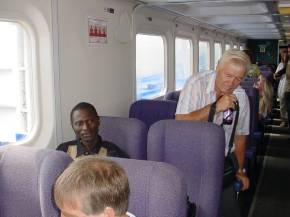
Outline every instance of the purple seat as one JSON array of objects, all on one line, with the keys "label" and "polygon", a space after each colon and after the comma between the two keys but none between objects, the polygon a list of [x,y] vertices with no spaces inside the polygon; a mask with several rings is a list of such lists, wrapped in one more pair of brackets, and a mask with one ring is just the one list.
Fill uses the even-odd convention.
[{"label": "purple seat", "polygon": [[103,140],[111,141],[117,145],[128,154],[130,158],[137,159],[146,159],[147,139],[147,128],[144,123],[137,119],[131,118],[117,117],[113,117],[101,116],[100,119],[101,125],[100,123],[99,133]]},{"label": "purple seat", "polygon": [[256,156],[261,153],[262,153],[263,147],[263,132],[261,132],[258,128],[258,124],[259,120],[258,116],[259,108],[259,94],[257,89],[252,87],[253,86],[241,86],[244,88],[247,95],[249,99],[250,107],[250,131],[247,149],[246,152],[246,159],[247,159],[245,167],[247,168],[249,177],[250,177],[252,183],[256,181],[255,178],[257,162],[256,161]]},{"label": "purple seat", "polygon": [[240,85],[243,87],[253,87],[253,86],[255,82],[255,80],[253,79],[249,80],[245,80],[241,81]]},{"label": "purple seat", "polygon": [[178,91],[173,91],[169,92],[164,96],[164,100],[170,100],[178,102],[181,90],[180,92],[180,90]]},{"label": "purple seat", "polygon": [[250,107],[250,130],[251,132],[255,132],[258,131],[258,121],[259,103],[259,93],[257,89],[252,86],[242,86],[242,87],[245,91],[249,99]]},{"label": "purple seat", "polygon": [[147,150],[147,154],[148,160],[162,161],[173,165],[182,171],[185,176],[187,185],[187,192],[190,202],[196,203],[196,217],[217,217],[219,209],[222,186],[224,159],[224,145],[225,143],[224,132],[222,128],[212,123],[202,122],[167,120],[163,120],[152,125],[148,133]]},{"label": "purple seat", "polygon": [[137,217],[186,217],[186,184],[181,172],[174,167],[168,164],[160,162],[147,161],[130,159],[110,158],[120,164],[124,168],[129,179],[131,194],[130,192],[129,212],[133,213]]},{"label": "purple seat", "polygon": [[169,119],[173,119],[175,118],[175,114],[177,103],[177,102],[169,100],[140,100],[133,103],[130,108],[129,115],[130,118],[136,118],[144,122],[148,129],[154,123],[160,120]]},{"label": "purple seat", "polygon": [[[252,87],[253,86],[242,86],[246,93],[249,99],[250,107],[250,129],[249,144],[247,152],[251,152],[255,151],[256,153],[257,145],[258,145],[260,141],[257,140],[260,138],[256,138],[257,132],[259,132],[258,125],[259,119],[258,121],[259,103],[259,94],[257,89]],[[251,153],[247,153],[248,156],[255,156],[255,154]]]},{"label": "purple seat", "polygon": [[259,66],[259,68],[261,72],[265,78],[271,81],[273,80],[273,71],[271,67],[265,66]]},{"label": "purple seat", "polygon": [[72,160],[66,153],[58,151],[45,149],[38,149],[27,147],[10,147],[1,155],[0,166],[0,216],[11,217],[19,217],[23,216],[28,217],[59,217],[60,213],[55,207],[53,203],[53,197],[52,192],[54,183],[59,174],[65,169]]}]

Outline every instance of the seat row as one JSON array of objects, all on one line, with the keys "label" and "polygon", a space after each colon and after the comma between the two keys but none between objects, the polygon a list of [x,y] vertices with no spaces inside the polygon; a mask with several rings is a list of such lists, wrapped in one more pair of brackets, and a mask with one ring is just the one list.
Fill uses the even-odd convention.
[{"label": "seat row", "polygon": [[[168,120],[159,121],[150,126],[148,133],[145,124],[134,118],[101,117],[100,135],[105,139],[115,142],[132,157],[138,159],[125,159],[111,158],[123,166],[129,178],[131,191],[129,211],[140,217],[186,217],[187,195],[190,201],[196,205],[196,217],[213,217],[218,216],[222,184],[224,153],[224,134],[222,128],[211,123]],[[64,153],[52,150],[38,149],[23,147],[13,147],[2,153],[0,161],[0,216],[46,216],[52,217],[60,215],[53,205],[52,187],[56,178],[72,160]]]},{"label": "seat row", "polygon": [[[99,132],[103,139],[111,141],[117,144],[133,158],[150,160],[169,163],[179,169],[184,175],[187,185],[187,193],[190,202],[197,205],[196,216],[217,216],[220,198],[223,172],[224,150],[224,146],[225,142],[223,129],[215,124],[204,122],[178,121],[173,119],[169,120],[157,120],[173,118],[175,111],[165,105],[167,101],[141,101],[141,106],[143,110],[147,102],[150,104],[149,108],[156,107],[160,108],[150,112],[141,112],[141,117],[146,121],[147,116],[154,114],[154,118],[148,119],[147,125],[141,121],[135,118],[107,117],[101,117],[101,123]],[[175,104],[168,102],[170,106]],[[148,128],[148,135],[146,138],[147,132]],[[134,114],[130,113],[131,117]]]},{"label": "seat row", "polygon": [[[23,216],[28,217],[59,217],[60,214],[53,201],[53,186],[56,179],[65,168],[70,164],[72,160],[66,153],[58,151],[46,149],[39,149],[28,147],[11,147],[1,154],[0,165],[0,216],[15,217]],[[115,161],[123,167],[129,179],[131,194],[130,192],[129,211],[137,216],[144,217],[186,217],[186,186],[184,178],[178,169],[168,164],[160,162],[146,161],[130,159],[110,158]]]}]

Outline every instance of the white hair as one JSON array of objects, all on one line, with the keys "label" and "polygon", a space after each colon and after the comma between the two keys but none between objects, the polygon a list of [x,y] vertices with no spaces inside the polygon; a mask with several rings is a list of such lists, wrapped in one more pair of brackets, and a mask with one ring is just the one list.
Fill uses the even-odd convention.
[{"label": "white hair", "polygon": [[229,63],[229,62],[237,66],[238,67],[244,68],[246,72],[250,69],[251,63],[248,55],[243,51],[236,49],[229,49],[223,54],[219,61],[218,65],[222,67],[225,63]]}]

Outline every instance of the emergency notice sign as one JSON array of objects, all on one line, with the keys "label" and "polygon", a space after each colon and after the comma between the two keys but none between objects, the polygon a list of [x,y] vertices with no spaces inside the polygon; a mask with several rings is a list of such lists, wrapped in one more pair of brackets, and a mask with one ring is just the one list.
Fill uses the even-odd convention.
[{"label": "emergency notice sign", "polygon": [[101,19],[88,17],[88,29],[89,43],[107,43],[107,21]]}]

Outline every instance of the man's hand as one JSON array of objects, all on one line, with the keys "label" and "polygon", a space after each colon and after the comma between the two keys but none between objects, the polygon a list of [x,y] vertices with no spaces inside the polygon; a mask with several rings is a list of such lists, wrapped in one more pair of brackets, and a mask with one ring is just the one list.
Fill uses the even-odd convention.
[{"label": "man's hand", "polygon": [[235,107],[237,99],[235,95],[233,94],[226,94],[224,95],[220,98],[218,100],[216,104],[216,113],[224,111],[228,109],[229,108],[235,109]]},{"label": "man's hand", "polygon": [[241,190],[243,191],[248,189],[250,185],[249,179],[246,174],[245,172],[238,171],[236,174],[236,176],[237,180],[241,181],[243,185]]}]

